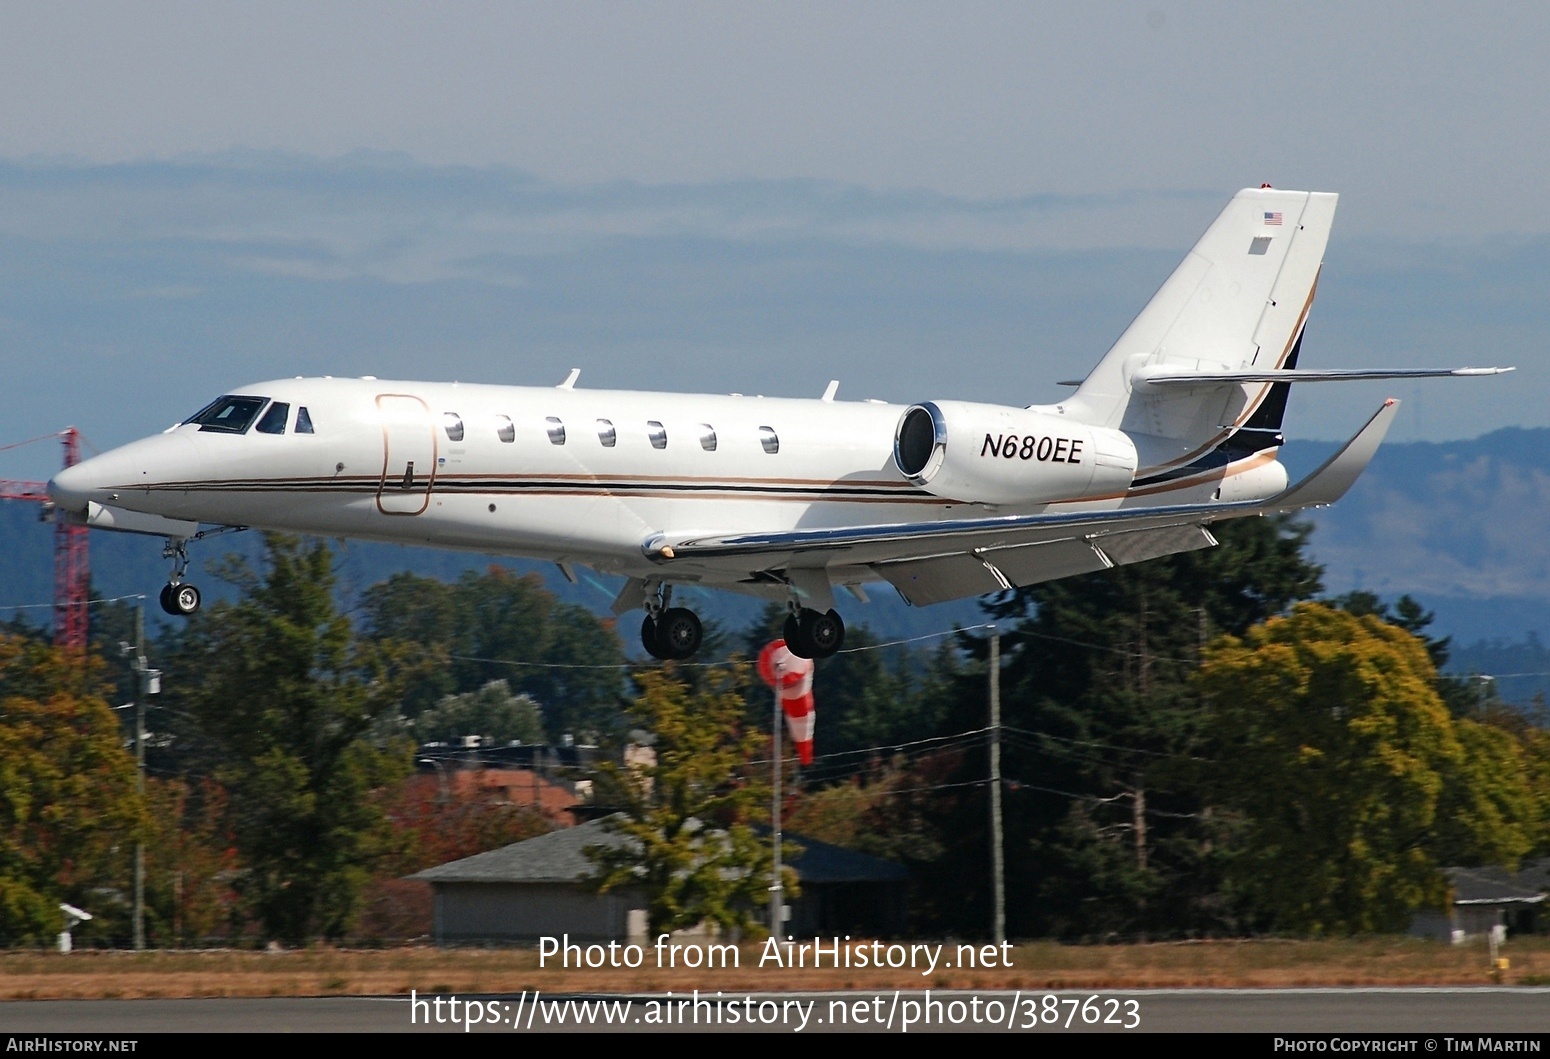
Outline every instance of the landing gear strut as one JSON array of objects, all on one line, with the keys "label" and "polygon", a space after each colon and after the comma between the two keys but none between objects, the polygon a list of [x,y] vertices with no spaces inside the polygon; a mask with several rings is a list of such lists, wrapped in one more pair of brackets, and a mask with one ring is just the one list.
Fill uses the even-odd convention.
[{"label": "landing gear strut", "polygon": [[189,563],[186,539],[169,539],[163,551],[163,557],[173,559],[174,566],[169,578],[169,582],[161,591],[159,599],[163,610],[168,614],[186,617],[196,613],[201,603],[201,595],[197,587],[183,582]]},{"label": "landing gear strut", "polygon": [[659,585],[654,588],[648,586],[645,604],[647,612],[641,627],[641,641],[648,653],[660,660],[683,660],[693,656],[701,646],[703,635],[702,623],[693,612],[685,608],[668,606],[671,600],[671,585]]},{"label": "landing gear strut", "polygon": [[787,617],[783,632],[788,649],[799,657],[813,659],[828,658],[840,650],[844,643],[845,627],[841,616],[833,609],[821,612],[808,608],[798,608],[793,605],[793,612]]}]

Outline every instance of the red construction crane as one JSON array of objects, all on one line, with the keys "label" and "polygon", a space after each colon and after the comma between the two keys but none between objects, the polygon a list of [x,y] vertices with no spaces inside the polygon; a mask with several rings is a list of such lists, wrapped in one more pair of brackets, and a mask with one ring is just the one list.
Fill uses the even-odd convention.
[{"label": "red construction crane", "polygon": [[[89,564],[87,527],[56,516],[54,520],[55,531],[54,564],[54,642],[57,647],[85,650],[88,632]],[[12,480],[0,480],[0,499],[13,499],[49,504],[50,500],[44,482]],[[68,427],[57,435],[63,441],[64,453],[63,466],[68,468],[79,462],[80,433],[75,427]]]}]

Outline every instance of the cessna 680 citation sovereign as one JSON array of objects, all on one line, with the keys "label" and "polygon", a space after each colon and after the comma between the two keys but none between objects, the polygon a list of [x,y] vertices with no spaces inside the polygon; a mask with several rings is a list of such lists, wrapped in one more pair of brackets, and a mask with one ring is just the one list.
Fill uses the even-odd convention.
[{"label": "cessna 680 citation sovereign", "polygon": [[834,401],[835,383],[819,400],[578,390],[575,371],[557,388],[300,378],[239,387],[171,429],[67,468],[48,487],[62,515],[96,527],[164,536],[173,569],[161,603],[171,613],[193,613],[201,596],[183,577],[199,527],[256,527],[552,559],[569,577],[576,563],[629,578],[613,604],[616,615],[643,606],[642,643],[657,658],[687,658],[701,643],[700,621],[670,599],[674,584],[717,586],[787,602],[786,640],[799,656],[826,657],[844,642],[833,589],[886,580],[915,606],[998,591],[1217,544],[1208,526],[1218,520],[1331,504],[1343,495],[1369,461],[1398,408],[1392,399],[1322,468],[1293,488],[1277,458],[1289,385],[1294,382],[1496,373],[1507,369],[1310,370],[1298,367],[1304,329],[1336,205],[1336,195],[1263,189],[1240,191],[1089,376],[1056,405],[1021,407],[939,400],[910,405]]}]

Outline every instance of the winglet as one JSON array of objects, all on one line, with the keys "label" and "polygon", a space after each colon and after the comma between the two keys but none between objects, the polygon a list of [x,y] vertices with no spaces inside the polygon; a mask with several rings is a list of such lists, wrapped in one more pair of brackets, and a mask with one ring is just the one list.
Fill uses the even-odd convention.
[{"label": "winglet", "polygon": [[1343,497],[1365,469],[1383,440],[1400,404],[1398,400],[1390,398],[1384,404],[1358,433],[1319,468],[1300,482],[1264,503],[1263,511],[1284,511],[1331,504]]}]

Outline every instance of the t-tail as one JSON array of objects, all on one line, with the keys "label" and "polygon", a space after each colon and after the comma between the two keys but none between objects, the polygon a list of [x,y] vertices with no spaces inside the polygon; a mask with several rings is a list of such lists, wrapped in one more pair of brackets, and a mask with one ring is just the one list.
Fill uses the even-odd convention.
[{"label": "t-tail", "polygon": [[1062,403],[1065,413],[1095,425],[1121,428],[1135,441],[1139,458],[1136,486],[1207,473],[1261,453],[1271,455],[1282,444],[1282,424],[1291,382],[1492,374],[1511,368],[1310,370],[1300,365],[1304,332],[1314,297],[1338,198],[1336,194],[1277,190],[1266,187],[1240,191],[1071,397]]}]

